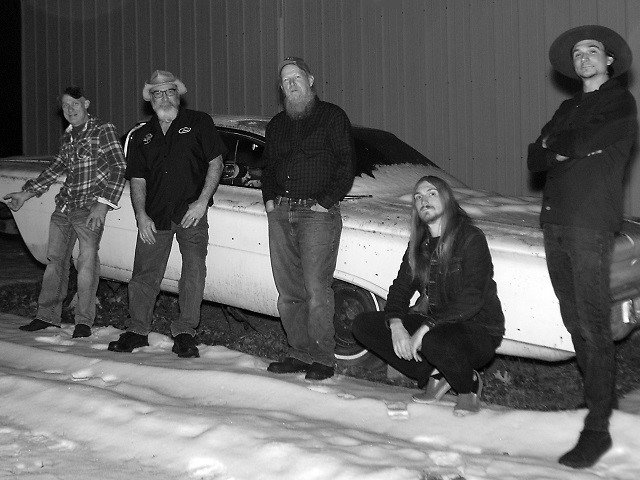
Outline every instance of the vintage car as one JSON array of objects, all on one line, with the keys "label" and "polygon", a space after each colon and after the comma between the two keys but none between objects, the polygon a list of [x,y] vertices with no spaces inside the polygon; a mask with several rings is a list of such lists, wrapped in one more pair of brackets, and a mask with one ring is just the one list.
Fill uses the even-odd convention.
[{"label": "vintage car", "polygon": [[[439,175],[451,184],[460,203],[486,235],[492,255],[498,291],[506,318],[506,334],[498,353],[552,361],[573,356],[572,340],[562,324],[557,301],[548,278],[539,219],[540,199],[533,197],[506,197],[469,188],[392,134],[381,130],[353,127],[353,134],[358,160],[358,175],[348,196],[342,203],[343,229],[334,283],[335,300],[336,358],[354,364],[367,362],[372,356],[353,340],[350,331],[352,321],[361,311],[382,309],[390,285],[395,277],[408,241],[408,224],[412,202],[412,189],[417,179],[427,174]],[[210,234],[205,295],[207,300],[258,314],[277,316],[277,295],[270,268],[267,222],[260,189],[264,135],[267,117],[213,116],[214,120],[229,150],[221,183],[208,214]],[[612,323],[616,338],[622,338],[635,328],[640,309],[640,223],[627,219],[622,233],[616,237],[611,275]],[[137,231],[127,185],[118,209],[108,214],[100,251],[101,276],[126,283],[131,276]],[[38,261],[45,261],[49,217],[54,205],[53,198],[59,188],[59,183],[41,197],[31,199],[14,216],[25,243]],[[0,196],[19,189],[26,179],[36,176],[51,159],[15,157],[0,160]],[[176,292],[181,266],[179,250],[175,244],[161,288]]]}]

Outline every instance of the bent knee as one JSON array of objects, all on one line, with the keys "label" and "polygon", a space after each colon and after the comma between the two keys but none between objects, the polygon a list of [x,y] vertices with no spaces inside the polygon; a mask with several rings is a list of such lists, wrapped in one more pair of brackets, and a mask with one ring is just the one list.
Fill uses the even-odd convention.
[{"label": "bent knee", "polygon": [[352,326],[352,334],[356,337],[365,337],[375,335],[380,329],[386,329],[385,316],[383,312],[362,312],[354,320]]}]

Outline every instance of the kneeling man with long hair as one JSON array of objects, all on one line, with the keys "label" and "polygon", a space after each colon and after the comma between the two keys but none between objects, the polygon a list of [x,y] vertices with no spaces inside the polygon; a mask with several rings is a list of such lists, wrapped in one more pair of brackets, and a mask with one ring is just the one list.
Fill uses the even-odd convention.
[{"label": "kneeling man with long hair", "polygon": [[[457,415],[479,412],[482,383],[477,370],[492,360],[504,334],[504,317],[493,277],[493,264],[485,236],[471,221],[454,197],[451,187],[439,177],[425,176],[417,182],[414,192],[410,240],[397,276],[390,288],[384,312],[365,312],[356,319],[352,333],[363,345],[405,375],[416,380],[423,391],[413,397],[414,401],[425,403],[438,400],[451,388],[457,393],[457,402],[453,412]],[[415,305],[410,308],[410,301],[417,290],[420,295]]]}]

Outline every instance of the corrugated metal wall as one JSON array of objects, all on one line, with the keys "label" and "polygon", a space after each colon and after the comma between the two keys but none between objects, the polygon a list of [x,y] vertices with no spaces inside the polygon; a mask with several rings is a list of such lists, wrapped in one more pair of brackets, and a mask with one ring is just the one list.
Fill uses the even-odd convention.
[{"label": "corrugated metal wall", "polygon": [[[278,110],[274,67],[283,55],[302,55],[313,69],[320,97],[343,106],[354,123],[389,129],[472,187],[514,195],[534,193],[526,167],[526,148],[562,100],[572,93],[572,87],[550,69],[547,54],[549,45],[558,34],[572,26],[595,22],[612,27],[626,37],[640,62],[640,1],[636,0],[144,0],[23,0],[23,101],[25,154],[54,152],[61,124],[56,118],[58,90],[73,82],[84,85],[98,115],[111,120],[123,131],[145,115],[140,95],[141,87],[154,68],[165,68],[180,75],[188,87],[187,101],[191,107],[212,112],[273,114]],[[635,158],[627,187],[627,211],[640,216],[640,163]],[[631,90],[640,102],[637,62],[629,76]]]}]

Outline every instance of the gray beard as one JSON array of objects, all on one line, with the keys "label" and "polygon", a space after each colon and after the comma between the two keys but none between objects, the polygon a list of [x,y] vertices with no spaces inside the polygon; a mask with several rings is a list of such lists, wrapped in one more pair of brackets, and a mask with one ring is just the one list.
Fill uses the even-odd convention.
[{"label": "gray beard", "polygon": [[168,108],[160,107],[155,111],[160,121],[165,122],[172,122],[177,117],[178,111],[177,107],[172,106]]},{"label": "gray beard", "polygon": [[300,100],[293,101],[287,97],[285,97],[285,109],[289,117],[294,120],[298,120],[307,117],[310,113],[312,109],[315,104],[316,97],[314,92],[310,91],[307,95],[299,99]]}]

